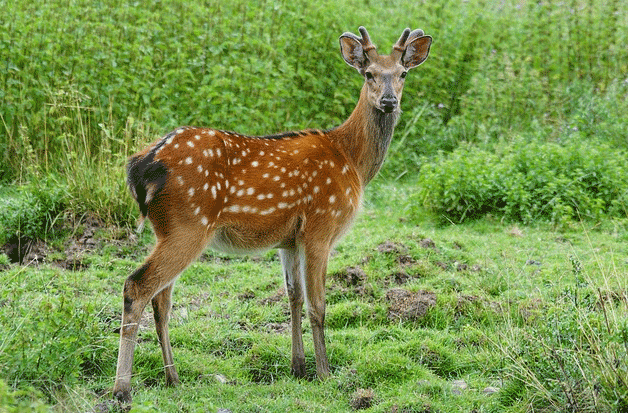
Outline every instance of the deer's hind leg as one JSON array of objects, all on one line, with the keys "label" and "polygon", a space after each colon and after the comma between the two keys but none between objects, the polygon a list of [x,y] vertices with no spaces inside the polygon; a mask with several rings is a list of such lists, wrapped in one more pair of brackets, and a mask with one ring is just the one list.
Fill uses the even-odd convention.
[{"label": "deer's hind leg", "polygon": [[163,355],[167,384],[178,384],[178,377],[173,363],[172,352],[167,325],[171,306],[171,296],[174,282],[176,278],[203,250],[207,237],[206,233],[185,228],[159,237],[156,247],[143,265],[133,272],[126,280],[124,284],[124,302],[116,378],[113,390],[114,396],[124,402],[131,402],[130,385],[134,352],[140,320],[145,307],[151,299],[155,312],[154,317]]}]

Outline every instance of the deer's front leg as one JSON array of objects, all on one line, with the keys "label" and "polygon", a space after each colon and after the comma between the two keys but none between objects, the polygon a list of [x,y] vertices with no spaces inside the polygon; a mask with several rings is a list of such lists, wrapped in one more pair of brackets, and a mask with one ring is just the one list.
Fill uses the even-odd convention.
[{"label": "deer's front leg", "polygon": [[303,288],[300,274],[298,250],[294,249],[285,249],[279,250],[283,268],[287,293],[289,297],[291,316],[292,354],[291,371],[294,376],[300,378],[305,377],[306,373],[305,368],[305,360],[302,336],[302,309],[304,301],[303,292]]},{"label": "deer's front leg", "polygon": [[305,283],[308,305],[308,314],[312,329],[313,338],[316,361],[316,372],[319,379],[324,379],[330,375],[330,369],[326,350],[324,330],[325,312],[326,305],[325,300],[325,281],[328,257],[329,255],[329,245],[320,243],[316,243],[309,245],[306,244],[305,255],[305,262],[303,266],[305,277]]}]

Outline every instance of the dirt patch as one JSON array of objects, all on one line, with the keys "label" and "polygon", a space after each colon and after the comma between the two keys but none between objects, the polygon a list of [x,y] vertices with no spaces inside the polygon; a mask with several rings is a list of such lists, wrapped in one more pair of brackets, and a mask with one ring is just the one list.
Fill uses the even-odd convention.
[{"label": "dirt patch", "polygon": [[348,287],[354,287],[362,284],[366,278],[365,272],[359,267],[348,267],[341,271],[334,274],[334,278],[343,284]]},{"label": "dirt patch", "polygon": [[358,389],[353,395],[350,403],[353,410],[360,410],[370,408],[373,404],[375,396],[373,389]]},{"label": "dirt patch", "polygon": [[436,249],[436,247],[435,243],[432,239],[428,238],[424,238],[419,241],[419,245],[423,248],[430,249]]},{"label": "dirt patch", "polygon": [[286,294],[285,289],[284,287],[280,287],[275,294],[269,297],[259,300],[259,304],[262,305],[273,305],[282,302],[283,298]]},{"label": "dirt patch", "polygon": [[407,253],[407,247],[399,243],[395,243],[391,241],[386,241],[377,247],[378,252],[388,254],[403,254]]},{"label": "dirt patch", "polygon": [[[2,248],[8,257],[11,263],[22,265],[37,265],[45,263],[50,263],[64,269],[73,270],[80,270],[89,266],[82,260],[85,254],[96,250],[100,247],[100,243],[95,237],[95,232],[105,226],[98,218],[89,215],[84,217],[80,222],[68,222],[60,225],[73,229],[75,231],[75,235],[69,238],[61,249],[56,249],[42,240],[15,236],[11,237],[8,241]],[[65,258],[55,258],[49,259],[50,256],[65,255]]]},{"label": "dirt patch", "polygon": [[424,317],[429,309],[436,305],[436,294],[432,292],[422,290],[417,292],[412,292],[399,288],[389,290],[386,294],[386,298],[389,303],[388,316],[391,319],[397,319],[413,321]]}]

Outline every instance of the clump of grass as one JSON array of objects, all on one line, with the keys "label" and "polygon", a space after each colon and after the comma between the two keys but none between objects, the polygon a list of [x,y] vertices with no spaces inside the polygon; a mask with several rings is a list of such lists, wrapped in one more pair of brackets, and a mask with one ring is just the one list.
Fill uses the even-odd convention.
[{"label": "clump of grass", "polygon": [[539,410],[569,412],[628,411],[628,325],[625,316],[628,310],[628,297],[625,285],[615,271],[606,274],[607,283],[623,285],[620,289],[593,288],[595,282],[585,273],[579,260],[571,255],[573,282],[571,286],[565,287],[552,305],[536,318],[528,330],[523,330],[513,326],[502,338],[501,348],[508,361],[506,371],[509,378],[505,390],[499,397],[505,402],[518,401]]}]

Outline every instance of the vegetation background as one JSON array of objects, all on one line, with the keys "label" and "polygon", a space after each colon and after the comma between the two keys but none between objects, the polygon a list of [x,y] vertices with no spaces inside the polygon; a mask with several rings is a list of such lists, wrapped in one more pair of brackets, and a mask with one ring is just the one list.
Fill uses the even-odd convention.
[{"label": "vegetation background", "polygon": [[[0,336],[0,411],[111,411],[122,407],[106,403],[118,348],[112,326],[119,320],[119,286],[150,248],[150,233],[128,242],[137,212],[125,186],[124,165],[128,156],[177,125],[207,125],[253,135],[310,127],[330,128],[342,122],[354,107],[362,80],[339,56],[337,37],[364,24],[381,50],[388,50],[405,27],[421,27],[435,39],[429,60],[407,78],[402,106],[404,111],[383,171],[367,192],[363,217],[338,249],[330,267],[330,346],[336,375],[328,383],[300,382],[288,377],[288,334],[269,334],[268,326],[285,324],[285,308],[262,301],[274,297],[281,284],[278,262],[271,253],[260,260],[207,256],[181,279],[173,341],[184,384],[180,390],[162,390],[159,356],[153,332],[147,331],[138,355],[136,411],[214,411],[223,406],[234,411],[337,411],[366,408],[376,411],[628,411],[628,231],[628,5],[621,0],[387,1],[202,1],[0,1],[0,245],[47,243],[46,260],[29,265],[11,264],[11,254],[1,255]],[[436,303],[421,320],[390,318],[389,292],[394,283],[413,293],[428,291],[436,294]],[[86,218],[100,222],[90,249],[78,258],[68,251],[92,229]]]}]

